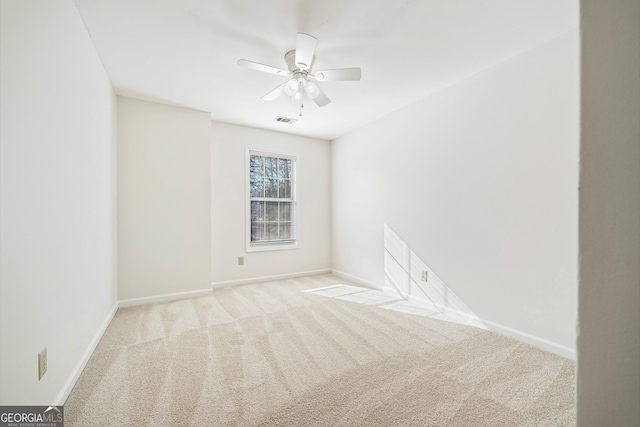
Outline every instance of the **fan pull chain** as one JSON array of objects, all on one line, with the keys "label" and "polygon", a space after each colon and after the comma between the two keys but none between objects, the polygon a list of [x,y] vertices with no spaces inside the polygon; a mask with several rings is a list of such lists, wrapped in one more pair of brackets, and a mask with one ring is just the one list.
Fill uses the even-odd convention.
[{"label": "fan pull chain", "polygon": [[300,104],[299,117],[302,117],[302,110],[304,107],[304,91],[302,90],[300,90],[301,97],[300,100]]}]

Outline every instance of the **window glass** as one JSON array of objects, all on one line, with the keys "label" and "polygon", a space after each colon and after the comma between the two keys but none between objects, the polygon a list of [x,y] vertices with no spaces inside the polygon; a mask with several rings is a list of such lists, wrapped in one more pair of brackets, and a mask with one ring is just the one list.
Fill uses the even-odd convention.
[{"label": "window glass", "polygon": [[250,152],[249,167],[249,174],[250,244],[252,248],[261,246],[295,244],[295,225],[294,216],[295,206],[294,181],[295,159],[289,157]]}]

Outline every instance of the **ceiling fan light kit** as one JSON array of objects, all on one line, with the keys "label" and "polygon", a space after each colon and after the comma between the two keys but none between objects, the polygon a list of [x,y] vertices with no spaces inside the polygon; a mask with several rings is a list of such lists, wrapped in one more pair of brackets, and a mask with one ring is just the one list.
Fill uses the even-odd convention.
[{"label": "ceiling fan light kit", "polygon": [[252,61],[241,59],[236,62],[239,66],[268,73],[291,77],[288,81],[263,96],[263,100],[274,100],[281,96],[283,92],[293,100],[300,108],[301,117],[305,98],[313,100],[320,108],[332,102],[313,80],[320,82],[329,81],[357,81],[361,79],[361,68],[348,68],[323,70],[313,73],[312,68],[315,61],[315,48],[317,41],[315,37],[299,32],[296,39],[296,49],[288,51],[284,56],[289,71]]}]

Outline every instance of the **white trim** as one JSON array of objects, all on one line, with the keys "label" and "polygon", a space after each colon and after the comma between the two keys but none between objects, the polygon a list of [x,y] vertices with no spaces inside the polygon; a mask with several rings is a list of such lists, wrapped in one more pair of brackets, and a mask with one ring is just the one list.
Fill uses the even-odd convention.
[{"label": "white trim", "polygon": [[100,326],[97,332],[75,367],[54,401],[54,405],[63,406],[88,362],[101,339],[116,313],[118,309],[118,303],[116,302],[110,310]]},{"label": "white trim", "polygon": [[187,291],[183,292],[145,297],[123,300],[118,301],[118,307],[128,307],[168,301],[198,297],[212,294],[210,289],[203,289],[201,290]]},{"label": "white trim", "polygon": [[290,250],[299,249],[300,247],[296,238],[295,243],[266,243],[250,246],[245,248],[246,253],[259,252],[271,251],[280,250]]},{"label": "white trim", "polygon": [[289,159],[296,160],[297,155],[293,154],[284,153],[278,152],[258,150],[247,147],[247,150],[249,154],[251,154],[264,157],[272,157],[276,156],[280,158],[284,158]]},{"label": "white trim", "polygon": [[[435,306],[438,311],[445,315],[449,314],[455,317],[461,317],[468,320],[473,324],[483,323],[486,327],[482,329],[487,329],[493,332],[513,339],[518,341],[571,360],[576,360],[576,349],[539,337],[501,325],[497,323],[483,319],[479,317],[447,307],[438,304],[432,303],[414,295],[410,295],[408,300],[418,301],[424,303],[429,306]],[[336,270],[332,270],[332,273],[369,287],[388,292],[396,293],[396,290],[385,287],[381,288],[372,283],[358,277]]]},{"label": "white trim", "polygon": [[486,320],[482,320],[491,331],[514,339],[560,356],[575,361],[576,359],[576,349],[563,345],[520,331]]},{"label": "white trim", "polygon": [[409,300],[424,304],[430,307],[433,307],[443,314],[464,319],[471,325],[489,330],[500,335],[508,337],[518,341],[571,360],[576,360],[576,350],[566,346],[520,331],[477,317],[477,316],[427,301],[421,298],[409,295]]},{"label": "white trim", "polygon": [[[300,248],[299,203],[297,188],[297,172],[299,157],[295,155],[286,153],[267,152],[253,149],[245,145],[245,192],[244,196],[245,200],[245,249],[246,253],[279,250],[291,250]],[[265,242],[253,245],[251,241],[251,214],[250,161],[251,155],[288,159],[292,161],[291,194],[291,200],[293,213],[291,224],[294,235],[294,239],[287,243],[281,243],[275,242],[271,244]]]},{"label": "white trim", "polygon": [[251,278],[234,280],[226,281],[212,282],[211,285],[212,289],[218,288],[255,283],[279,280],[298,277],[309,276],[321,274],[326,274],[333,271],[329,269],[322,269],[320,270],[311,271],[292,273],[284,274],[280,275],[266,276]]},{"label": "white trim", "polygon": [[[56,405],[63,406],[98,344],[119,308],[188,298],[208,295],[213,291],[210,289],[200,290],[123,300],[116,302],[103,321],[98,330],[54,401]],[[410,295],[409,300],[417,301],[435,307],[444,314],[450,313],[466,318],[484,323],[491,331],[574,361],[576,360],[576,349],[566,346],[520,331],[449,308],[437,305],[418,297]],[[330,273],[334,274],[373,289],[382,290],[389,290],[353,275],[334,269],[324,269],[311,271],[228,281],[212,282],[212,288],[238,285]]]},{"label": "white trim", "polygon": [[465,325],[471,326],[486,330],[490,328],[484,324],[483,320],[471,312],[466,312],[457,310],[450,307],[441,305],[434,302],[427,298],[426,299],[419,296],[409,295],[407,300],[412,303],[423,307],[427,309],[436,311],[455,322],[461,323]]},{"label": "white trim", "polygon": [[211,289],[203,289],[205,290],[192,291],[126,300],[120,300],[115,303],[105,318],[91,341],[54,401],[56,405],[63,406],[85,367],[92,355],[119,308],[147,304],[157,302],[174,300],[194,297],[211,294]]},{"label": "white trim", "polygon": [[331,269],[331,273],[357,283],[369,288],[382,291],[383,287],[375,283],[371,282],[350,274],[335,269]]}]

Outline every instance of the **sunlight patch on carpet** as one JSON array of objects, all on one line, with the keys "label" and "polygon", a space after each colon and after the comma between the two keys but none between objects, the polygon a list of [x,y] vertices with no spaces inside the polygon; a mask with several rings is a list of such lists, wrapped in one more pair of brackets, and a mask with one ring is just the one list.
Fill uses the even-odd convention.
[{"label": "sunlight patch on carpet", "polygon": [[[386,305],[379,306],[382,308],[396,311],[411,314],[422,316],[429,316],[440,315],[440,312],[436,310],[424,307],[419,306],[411,303],[407,301],[401,301]],[[448,320],[447,318],[442,320]]]},{"label": "sunlight patch on carpet", "polygon": [[302,292],[307,292],[327,297],[336,297],[358,293],[367,291],[367,289],[360,287],[341,284],[307,290],[303,290]]},{"label": "sunlight patch on carpet", "polygon": [[397,297],[390,296],[381,291],[373,290],[367,290],[367,291],[344,295],[335,298],[342,300],[353,302],[361,304],[370,305],[375,305],[392,302],[393,301],[398,301]]},{"label": "sunlight patch on carpet", "polygon": [[324,297],[337,299],[353,303],[367,305],[398,312],[447,321],[470,326],[480,327],[484,329],[483,325],[475,323],[470,319],[450,313],[445,314],[441,312],[433,305],[422,304],[418,301],[409,301],[402,299],[400,294],[370,289],[357,286],[342,284],[336,284],[336,285],[304,290],[302,292],[308,293]]}]

